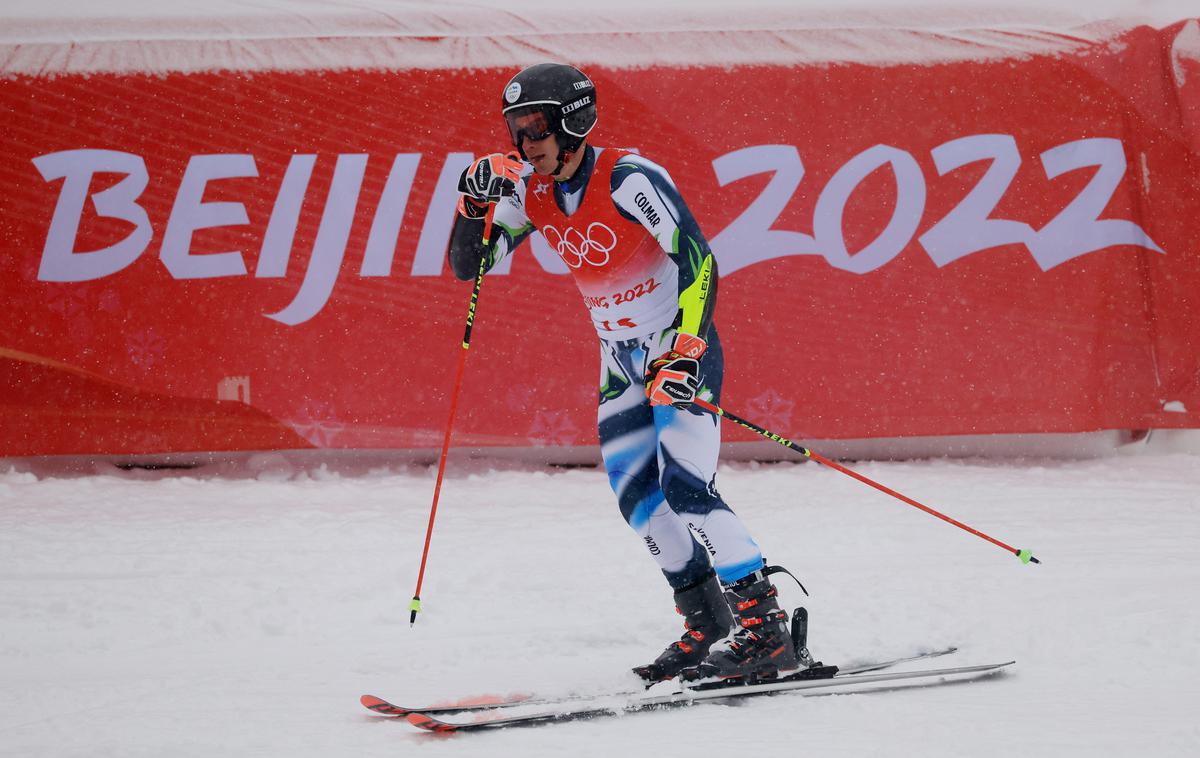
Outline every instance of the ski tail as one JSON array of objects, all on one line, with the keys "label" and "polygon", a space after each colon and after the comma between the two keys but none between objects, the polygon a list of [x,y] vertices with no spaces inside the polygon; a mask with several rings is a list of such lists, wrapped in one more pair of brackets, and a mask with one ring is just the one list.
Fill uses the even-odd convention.
[{"label": "ski tail", "polygon": [[408,713],[405,717],[409,724],[426,731],[438,733],[446,733],[459,731],[462,726],[442,721],[427,714],[415,713]]},{"label": "ski tail", "polygon": [[387,716],[397,717],[406,715],[412,711],[395,705],[387,701],[372,695],[365,694],[360,697],[360,701],[363,706],[376,713]]},{"label": "ski tail", "polygon": [[395,704],[372,695],[362,695],[359,700],[363,706],[380,715],[391,717],[402,717],[415,712],[431,715],[450,713],[481,711],[525,705],[547,704],[558,700],[540,700],[527,693],[502,696],[475,696],[448,703],[418,707],[408,707]]}]

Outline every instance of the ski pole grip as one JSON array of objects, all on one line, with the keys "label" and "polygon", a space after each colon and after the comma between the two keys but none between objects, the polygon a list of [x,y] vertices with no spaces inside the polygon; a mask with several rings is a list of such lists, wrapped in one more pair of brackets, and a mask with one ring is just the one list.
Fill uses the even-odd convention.
[{"label": "ski pole grip", "polygon": [[496,205],[495,203],[489,203],[484,222],[484,227],[482,241],[485,246],[490,245],[491,235],[493,225],[493,221]]}]

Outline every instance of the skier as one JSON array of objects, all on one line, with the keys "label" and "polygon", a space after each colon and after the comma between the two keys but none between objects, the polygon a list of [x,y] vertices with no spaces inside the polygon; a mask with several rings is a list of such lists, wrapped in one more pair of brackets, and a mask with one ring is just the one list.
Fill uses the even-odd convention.
[{"label": "skier", "polygon": [[[696,396],[718,404],[724,370],[721,343],[712,320],[717,291],[717,265],[707,242],[667,171],[649,160],[621,149],[592,147],[586,140],[597,121],[596,89],[588,77],[571,65],[543,63],[519,71],[502,91],[502,110],[515,148],[533,170],[527,174],[515,156],[496,153],[479,158],[461,175],[458,209],[448,256],[456,277],[468,281],[512,252],[537,229],[570,268],[600,338],[599,436],[603,460],[623,517],[642,539],[672,588],[677,609],[684,617],[686,632],[651,663],[633,670],[648,683],[675,677],[768,678],[800,667],[807,654],[798,655],[770,576],[781,568],[767,567],[756,542],[717,491],[715,477],[720,441],[719,418],[690,406]],[[494,204],[491,240],[483,244],[486,215]]]}]

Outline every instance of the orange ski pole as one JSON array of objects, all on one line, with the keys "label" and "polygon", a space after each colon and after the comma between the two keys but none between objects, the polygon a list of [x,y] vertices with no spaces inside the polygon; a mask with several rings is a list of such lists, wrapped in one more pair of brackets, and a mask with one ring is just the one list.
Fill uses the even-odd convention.
[{"label": "orange ski pole", "polygon": [[1015,548],[898,492],[863,475],[818,454],[756,424],[752,423],[700,398],[696,398],[693,403],[703,409],[728,420],[809,458],[827,467],[840,472],[959,528],[991,543],[1018,557],[1022,562],[1040,564],[1039,560],[1028,550]]},{"label": "orange ski pole", "polygon": [[495,206],[493,203],[489,208],[485,220],[483,239],[485,252],[481,259],[470,300],[462,343],[445,431],[439,461],[435,486],[416,586],[410,606],[410,626],[414,625],[417,615],[421,609],[420,595],[432,537],[455,416],[464,373],[467,353],[470,345],[471,335],[478,299],[483,279],[487,269],[487,260],[486,247],[489,243]]}]

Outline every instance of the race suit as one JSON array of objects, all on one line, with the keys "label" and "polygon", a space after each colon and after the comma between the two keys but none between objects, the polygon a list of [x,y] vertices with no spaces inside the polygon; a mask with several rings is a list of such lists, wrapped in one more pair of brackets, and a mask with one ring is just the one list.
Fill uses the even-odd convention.
[{"label": "race suit", "polygon": [[715,570],[722,583],[732,583],[764,566],[760,549],[714,486],[720,441],[719,418],[698,409],[649,405],[643,378],[649,363],[671,349],[676,331],[697,335],[709,343],[700,361],[700,397],[719,404],[723,372],[722,347],[712,320],[717,278],[715,258],[667,171],[652,162],[628,151],[587,147],[579,170],[565,183],[532,173],[523,174],[514,194],[496,205],[491,245],[482,246],[481,221],[457,217],[448,254],[456,277],[473,280],[484,257],[489,268],[516,249],[532,233],[539,230],[570,269],[600,338],[599,436],[603,460],[623,517],[639,536],[675,590],[693,586]]}]

